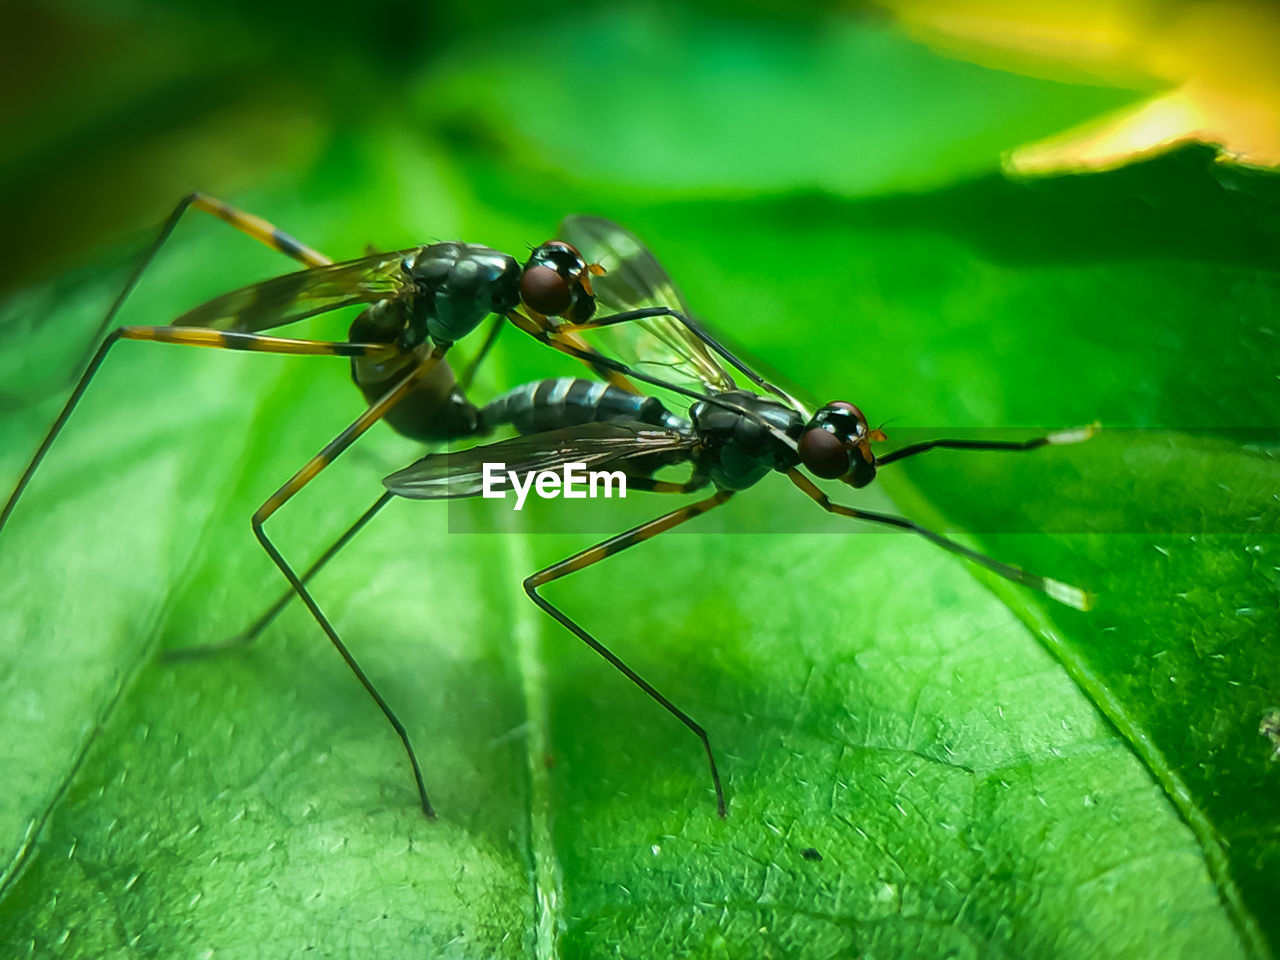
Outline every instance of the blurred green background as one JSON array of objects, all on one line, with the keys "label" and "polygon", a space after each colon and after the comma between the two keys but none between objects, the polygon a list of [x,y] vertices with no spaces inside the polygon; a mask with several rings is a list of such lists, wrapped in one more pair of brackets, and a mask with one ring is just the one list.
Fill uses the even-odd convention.
[{"label": "blurred green background", "polygon": [[[1082,615],[996,582],[911,537],[874,535],[821,514],[775,476],[684,534],[660,538],[547,591],[709,729],[728,783],[730,817],[717,820],[697,743],[524,598],[521,577],[591,542],[484,503],[459,516],[490,535],[452,535],[443,509],[397,502],[315,582],[318,599],[410,727],[441,819],[421,819],[398,745],[303,610],[290,610],[253,650],[175,665],[158,652],[230,636],[276,594],[277,574],[252,541],[247,517],[273,488],[360,411],[343,363],[127,344],[114,354],[0,539],[0,937],[5,955],[662,956],[1271,956],[1280,940],[1275,748],[1258,724],[1278,703],[1277,257],[1273,16],[1258,4],[1099,3],[1020,10],[999,3],[759,4],[201,5],[141,3],[8,4],[0,47],[0,192],[7,221],[0,270],[0,470],[15,478],[63,401],[92,332],[158,223],[182,194],[199,188],[264,217],[334,257],[457,237],[520,253],[573,211],[625,222],[649,242],[707,323],[817,396],[851,398],[890,432],[1037,429],[1103,422],[1091,444],[1010,458],[937,454],[892,470],[856,501],[958,532],[998,557],[1094,590],[1099,607]],[[219,223],[191,214],[128,303],[122,322],[163,323],[206,298],[292,267]],[[379,429],[272,520],[277,543],[300,564],[339,533],[416,449]],[[479,399],[533,377],[577,371],[509,334],[476,385]],[[593,529],[622,529],[670,506],[641,497],[598,508]],[[341,336],[344,317],[307,322],[298,335]]]}]

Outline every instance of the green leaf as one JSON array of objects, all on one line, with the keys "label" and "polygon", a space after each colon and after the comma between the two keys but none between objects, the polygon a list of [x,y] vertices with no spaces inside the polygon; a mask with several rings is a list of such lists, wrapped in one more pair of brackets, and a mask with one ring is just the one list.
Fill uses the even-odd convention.
[{"label": "green leaf", "polygon": [[[822,61],[798,65],[796,31],[721,30],[712,17],[673,25],[674,50],[704,55],[692,68],[673,55],[669,72],[611,69],[599,22],[569,20],[483,39],[490,57],[428,72],[426,88],[473,97],[359,127],[336,124],[319,160],[290,187],[230,198],[335,255],[453,235],[521,250],[572,208],[616,217],[648,239],[709,324],[819,395],[854,399],[900,443],[916,429],[1036,430],[1103,420],[1109,429],[1091,444],[1012,455],[937,453],[883,471],[883,486],[842,498],[939,525],[970,530],[991,554],[1097,591],[1098,609],[1078,614],[981,575],[914,537],[881,535],[821,513],[776,476],[704,518],[544,591],[710,730],[727,786],[731,815],[719,821],[698,741],[522,596],[521,577],[590,543],[586,534],[537,535],[552,511],[517,521],[503,505],[392,504],[314,583],[318,599],[411,732],[441,819],[422,818],[400,744],[304,610],[291,608],[252,649],[175,664],[158,653],[230,637],[279,592],[280,579],[248,530],[251,511],[360,409],[343,363],[125,344],[113,355],[0,539],[0,942],[6,955],[421,954],[448,956],[1006,956],[1267,955],[1275,952],[1276,766],[1258,720],[1275,705],[1276,533],[1275,417],[1276,183],[1193,148],[1101,175],[1012,183],[993,174],[1000,150],[1119,101],[1118,94],[1029,81],[932,59],[889,35],[837,30]],[[16,477],[67,392],[66,377],[127,270],[116,253],[14,299],[0,317],[4,382],[0,476]],[[839,152],[741,150],[741,116],[679,100],[681,90],[741,91],[724,77],[756,77],[759,102],[799,104],[784,122],[811,129],[809,90],[843,77],[850,48],[865,54],[866,76],[928,77],[914,108],[885,118],[858,99]],[[230,286],[281,271],[281,261],[213,223],[186,224],[129,304],[127,322],[161,322]],[[301,565],[361,512],[415,449],[379,429],[327,470],[268,527],[288,557]],[[638,123],[530,102],[527,72],[494,73],[537,60],[567,69],[548,83],[622,102],[669,82],[676,110]],[[482,397],[521,379],[575,369],[508,334],[476,391]],[[673,506],[657,497],[595,506],[586,527],[612,532]],[[965,103],[962,146],[919,104]],[[342,321],[323,317],[298,334],[340,336]],[[738,64],[699,86],[714,63]]]},{"label": "green leaf", "polygon": [[[545,591],[712,731],[731,800],[730,818],[717,820],[697,741],[520,596],[521,575],[585,545],[583,536],[449,535],[449,512],[397,502],[316,583],[317,596],[411,728],[442,820],[422,820],[399,745],[305,614],[293,609],[253,650],[189,663],[154,662],[155,648],[213,641],[237,631],[278,588],[244,521],[263,495],[356,410],[341,364],[126,345],[103,374],[4,536],[7,782],[26,784],[0,807],[12,870],[2,905],[8,949],[81,953],[376,949],[391,942],[448,955],[527,955],[554,945],[566,956],[671,952],[960,953],[1131,955],[1147,946],[1224,956],[1263,949],[1269,874],[1222,855],[1266,856],[1268,743],[1256,734],[1272,636],[1265,616],[1236,617],[1243,596],[1264,612],[1276,593],[1264,556],[1183,545],[1173,558],[1133,546],[1134,535],[1020,536],[992,551],[1100,591],[1097,612],[1046,611],[1022,590],[1004,590],[1011,612],[952,558],[906,536],[817,536],[732,530],[811,528],[813,509],[776,477],[705,519],[703,534],[665,536]],[[1177,330],[1203,322],[1206,308],[1252,318],[1274,281],[1258,269],[1171,258],[1003,264],[947,224],[885,229],[886,210],[798,200],[805,216],[721,210],[716,228],[656,247],[674,265],[688,252],[691,296],[708,317],[742,317],[733,334],[810,383],[856,377],[864,409],[956,423],[984,416],[1056,424],[1098,408],[1148,426],[1147,411],[1175,408],[1162,377],[1120,376],[1131,357],[1067,335],[1080,316],[1071,297],[1042,295],[1093,283],[1115,316],[1158,317],[1175,370],[1195,355],[1202,385],[1220,381],[1233,352]],[[1140,504],[1166,523],[1186,490],[1207,517],[1233,521],[1266,491],[1268,461],[1221,441],[1112,442],[1011,456],[932,454],[913,466],[913,485],[944,515],[985,504],[1027,503],[1069,529],[1100,500]],[[410,456],[407,446],[380,435],[327,470],[271,528],[291,558],[309,556],[377,494],[374,478]],[[137,317],[223,281],[217,224],[179,242],[136,305]],[[773,253],[799,243],[801,221],[834,259],[881,278],[878,292]],[[59,399],[7,421],[6,469],[14,473]],[[754,260],[733,251],[754,249],[798,307],[753,313],[738,301],[764,288]],[[805,301],[841,302],[841,289],[896,305],[837,327]],[[1211,306],[1197,296],[1209,271],[1251,276]],[[51,344],[89,316],[73,301],[38,332]],[[1158,183],[1172,165],[1194,180],[1211,174],[1180,155],[1148,166],[1145,182]],[[1219,403],[1266,394],[1263,362],[1253,383],[1233,382]],[[1013,203],[1025,187],[989,180],[983,203]],[[1194,585],[1206,565],[1216,572],[1187,608],[1168,599]],[[1135,169],[1089,181],[1127,191]],[[668,226],[712,221],[697,205]],[[1202,482],[1172,487],[1189,463]],[[1009,529],[978,513],[971,529]],[[1216,497],[1218,474],[1241,498]],[[924,265],[896,281],[893,264]],[[1044,196],[1079,184],[1044,182]]]}]

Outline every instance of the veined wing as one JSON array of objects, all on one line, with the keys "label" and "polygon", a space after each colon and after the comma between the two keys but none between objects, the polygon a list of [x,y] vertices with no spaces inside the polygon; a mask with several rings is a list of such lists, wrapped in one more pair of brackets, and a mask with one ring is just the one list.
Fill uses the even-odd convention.
[{"label": "veined wing", "polygon": [[554,470],[571,463],[597,468],[646,455],[690,450],[697,441],[692,435],[635,421],[612,421],[591,423],[513,438],[460,451],[427,455],[409,466],[384,478],[383,483],[392,493],[411,499],[446,499],[479,496],[484,489],[485,464],[501,465],[490,470],[500,481],[493,484],[493,489],[510,490],[508,471],[513,471],[522,477],[533,471]]},{"label": "veined wing", "polygon": [[242,288],[208,301],[172,322],[177,326],[192,326],[240,332],[255,332],[291,323],[321,313],[351,305],[398,298],[412,291],[413,287],[400,264],[411,251],[393,251],[291,273]]},{"label": "veined wing", "polygon": [[[607,272],[591,281],[600,306],[597,315],[664,305],[692,318],[688,305],[659,261],[634,234],[610,220],[588,216],[569,216],[561,223],[557,236],[576,247],[587,262],[600,264]],[[678,321],[669,317],[656,317],[601,328],[588,334],[624,361],[646,373],[689,387],[716,392],[734,389],[734,381],[709,348]]]}]

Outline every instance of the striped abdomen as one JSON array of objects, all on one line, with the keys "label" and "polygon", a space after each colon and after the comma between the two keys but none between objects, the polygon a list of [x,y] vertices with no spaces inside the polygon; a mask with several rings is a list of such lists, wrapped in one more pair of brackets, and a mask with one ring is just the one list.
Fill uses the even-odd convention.
[{"label": "striped abdomen", "polygon": [[482,422],[489,428],[511,423],[521,434],[537,433],[585,423],[627,420],[637,421],[684,432],[690,429],[689,422],[673,414],[656,398],[629,392],[602,382],[578,378],[556,378],[527,383],[502,395],[484,407],[481,414]]}]

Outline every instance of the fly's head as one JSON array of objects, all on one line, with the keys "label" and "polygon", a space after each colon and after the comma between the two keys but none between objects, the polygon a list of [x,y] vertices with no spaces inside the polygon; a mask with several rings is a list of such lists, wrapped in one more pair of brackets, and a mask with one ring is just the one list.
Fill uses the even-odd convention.
[{"label": "fly's head", "polygon": [[527,308],[536,313],[549,317],[560,317],[571,322],[584,322],[592,317],[597,307],[590,277],[602,275],[605,271],[597,264],[588,264],[576,248],[563,241],[553,240],[544,243],[534,249],[524,268],[520,286],[520,297]]},{"label": "fly's head", "polygon": [[868,485],[876,476],[876,460],[870,446],[872,441],[883,441],[887,439],[882,430],[869,428],[865,416],[857,406],[843,401],[832,401],[818,410],[806,426],[799,439],[797,451],[803,466],[816,476],[827,479],[839,479],[857,489]]}]

